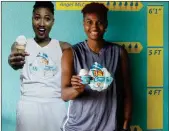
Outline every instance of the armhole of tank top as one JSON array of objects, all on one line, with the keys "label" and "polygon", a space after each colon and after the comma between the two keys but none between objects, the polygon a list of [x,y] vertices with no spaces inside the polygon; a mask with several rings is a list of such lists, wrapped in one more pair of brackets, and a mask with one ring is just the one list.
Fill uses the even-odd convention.
[{"label": "armhole of tank top", "polygon": [[120,46],[119,49],[119,56],[121,59],[122,48],[124,48]]},{"label": "armhole of tank top", "polygon": [[61,55],[63,54],[61,45],[60,44],[59,40],[54,39],[56,42],[56,46],[57,46],[59,50]]},{"label": "armhole of tank top", "polygon": [[72,46],[72,51],[73,63],[74,72],[73,73],[75,72],[75,67],[76,69],[75,64],[76,66],[75,61],[75,52],[73,47]]},{"label": "armhole of tank top", "polygon": [[119,64],[121,69],[121,58],[122,48],[124,47],[119,47],[119,59],[118,66]]},{"label": "armhole of tank top", "polygon": [[75,52],[72,46],[72,53],[73,59],[74,61]]}]

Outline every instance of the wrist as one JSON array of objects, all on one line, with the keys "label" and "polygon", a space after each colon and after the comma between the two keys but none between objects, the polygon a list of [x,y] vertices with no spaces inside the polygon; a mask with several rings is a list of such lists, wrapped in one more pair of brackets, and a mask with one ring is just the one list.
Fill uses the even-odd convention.
[{"label": "wrist", "polygon": [[124,120],[123,129],[128,129],[129,125],[129,121],[128,120]]},{"label": "wrist", "polygon": [[129,129],[123,129],[120,131],[129,131]]},{"label": "wrist", "polygon": [[76,95],[75,96],[77,97],[81,95],[83,92],[81,90],[75,89],[74,88],[75,92]]}]

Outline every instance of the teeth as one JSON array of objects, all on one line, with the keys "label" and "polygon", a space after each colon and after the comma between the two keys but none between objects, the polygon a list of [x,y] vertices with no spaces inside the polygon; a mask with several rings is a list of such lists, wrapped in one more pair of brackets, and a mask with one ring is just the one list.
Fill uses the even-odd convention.
[{"label": "teeth", "polygon": [[39,29],[40,31],[44,31],[46,29]]},{"label": "teeth", "polygon": [[94,35],[97,35],[99,33],[97,32],[90,32]]}]

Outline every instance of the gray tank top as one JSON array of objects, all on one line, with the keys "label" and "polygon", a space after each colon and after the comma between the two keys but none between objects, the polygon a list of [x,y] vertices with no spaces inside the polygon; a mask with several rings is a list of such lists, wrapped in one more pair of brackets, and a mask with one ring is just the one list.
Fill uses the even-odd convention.
[{"label": "gray tank top", "polygon": [[122,89],[123,87],[123,83],[121,77],[120,68],[120,51],[122,47],[118,45],[107,42],[106,43],[104,47],[102,48],[98,54],[94,53],[88,46],[86,41],[77,44],[73,46],[74,62],[74,74],[76,75],[79,73],[80,69],[86,69],[90,70],[91,66],[96,62],[100,64],[104,67],[113,75],[114,79],[112,84],[105,90],[100,92],[92,90],[89,86],[86,86],[85,89],[84,93],[82,94],[74,100],[71,100],[69,103],[68,112],[63,124],[63,131],[117,131],[122,127],[123,121],[123,93]]}]

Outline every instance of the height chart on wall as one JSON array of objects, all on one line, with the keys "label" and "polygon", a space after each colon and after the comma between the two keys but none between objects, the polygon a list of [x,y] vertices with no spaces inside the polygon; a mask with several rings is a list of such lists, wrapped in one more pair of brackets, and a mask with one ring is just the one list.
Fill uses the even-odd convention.
[{"label": "height chart on wall", "polygon": [[[133,94],[133,114],[131,126],[131,131],[168,131],[168,84],[165,78],[168,78],[167,70],[168,57],[168,38],[165,36],[168,36],[167,28],[168,28],[168,2],[143,2],[133,1],[129,2],[125,1],[124,2],[116,1],[106,2],[98,2],[104,4],[108,8],[110,13],[109,19],[113,21],[116,17],[115,27],[123,27],[124,23],[128,23],[127,28],[129,30],[124,30],[122,31],[120,39],[113,38],[112,42],[122,45],[128,51],[130,59],[131,65],[132,82]],[[84,6],[91,2],[56,2],[56,10],[61,11],[80,11]],[[118,17],[122,16],[121,13],[125,13],[128,18],[123,22],[120,21]],[[120,29],[116,28],[111,32],[116,32],[118,33]],[[112,30],[110,26],[108,30]],[[134,29],[135,33],[132,32]],[[130,24],[133,22],[135,24]]]}]

